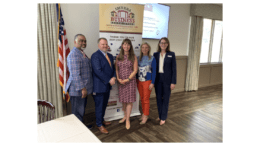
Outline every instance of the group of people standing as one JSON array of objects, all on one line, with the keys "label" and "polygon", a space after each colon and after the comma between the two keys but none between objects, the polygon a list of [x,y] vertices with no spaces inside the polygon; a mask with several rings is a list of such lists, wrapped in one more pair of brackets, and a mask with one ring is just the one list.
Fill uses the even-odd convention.
[{"label": "group of people standing", "polygon": [[130,129],[130,117],[133,105],[136,100],[136,88],[137,86],[140,96],[143,114],[140,120],[140,124],[145,124],[148,120],[150,104],[150,100],[149,100],[152,89],[155,88],[156,97],[159,116],[156,120],[160,121],[160,125],[165,124],[168,112],[169,100],[171,92],[175,87],[176,81],[176,64],[175,53],[170,51],[170,44],[168,39],[164,37],[159,40],[158,47],[158,51],[151,57],[151,46],[147,43],[142,43],[140,51],[140,56],[136,57],[134,51],[131,40],[127,39],[124,39],[121,45],[121,50],[114,63],[113,56],[108,52],[108,43],[106,38],[98,38],[98,50],[92,54],[91,59],[82,51],[87,47],[87,42],[85,36],[81,34],[77,34],[74,39],[74,47],[68,56],[67,61],[70,74],[68,81],[66,85],[65,92],[68,92],[71,98],[72,110],[72,114],[76,115],[83,123],[83,117],[85,113],[85,107],[87,103],[87,96],[92,94],[95,102],[96,125],[101,132],[106,134],[109,132],[103,127],[109,125],[112,123],[104,120],[104,116],[112,86],[118,81],[118,92],[119,102],[121,102],[123,106],[124,116],[118,123],[126,123],[126,129]]}]

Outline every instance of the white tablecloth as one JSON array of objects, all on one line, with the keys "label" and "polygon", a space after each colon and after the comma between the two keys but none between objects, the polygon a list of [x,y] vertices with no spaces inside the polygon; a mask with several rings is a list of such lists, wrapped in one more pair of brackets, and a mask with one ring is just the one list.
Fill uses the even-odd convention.
[{"label": "white tablecloth", "polygon": [[85,142],[90,142],[101,143],[101,141],[74,115],[72,114],[67,116],[63,117],[50,121],[42,123],[37,125],[38,131],[38,142],[55,142],[59,143],[68,142],[73,142],[77,143],[78,142],[82,143]]}]

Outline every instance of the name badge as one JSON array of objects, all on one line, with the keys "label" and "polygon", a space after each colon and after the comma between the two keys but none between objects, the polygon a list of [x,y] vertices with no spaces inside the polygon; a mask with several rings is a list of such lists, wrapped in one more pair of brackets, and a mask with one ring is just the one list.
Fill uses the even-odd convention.
[{"label": "name badge", "polygon": [[168,57],[173,57],[170,55],[168,55]]}]

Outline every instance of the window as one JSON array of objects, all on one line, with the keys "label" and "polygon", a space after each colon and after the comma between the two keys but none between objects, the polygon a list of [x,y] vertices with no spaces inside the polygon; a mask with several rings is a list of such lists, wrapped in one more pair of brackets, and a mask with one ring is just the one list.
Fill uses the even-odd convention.
[{"label": "window", "polygon": [[211,32],[212,20],[208,19],[204,19],[203,26],[202,44],[201,49],[200,63],[204,63],[208,62],[209,47],[210,45],[210,36]]},{"label": "window", "polygon": [[204,19],[203,22],[203,28],[202,43],[201,50],[200,63],[213,63],[222,62],[222,55],[223,47],[222,49],[223,31],[223,26],[222,21],[213,20],[209,19]]}]

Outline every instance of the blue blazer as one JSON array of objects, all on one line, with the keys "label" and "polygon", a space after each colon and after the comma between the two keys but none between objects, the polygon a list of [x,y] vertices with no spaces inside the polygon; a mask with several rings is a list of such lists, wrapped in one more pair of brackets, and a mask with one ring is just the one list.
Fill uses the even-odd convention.
[{"label": "blue blazer", "polygon": [[82,89],[85,87],[87,89],[88,95],[91,94],[92,94],[93,88],[92,69],[90,59],[86,58],[83,57],[83,55],[80,50],[75,47],[74,47],[72,51],[69,54],[67,58],[67,64],[70,74],[70,75],[65,88],[65,93],[68,92],[70,96],[82,96]]},{"label": "blue blazer", "polygon": [[[176,79],[177,75],[176,68],[176,62],[175,53],[173,52],[166,52],[165,58],[164,61],[163,69],[164,73],[164,81],[169,84],[176,84]],[[155,52],[153,56],[155,57],[156,61],[156,76],[158,77],[159,71],[159,61],[160,57],[159,59],[160,52]],[[158,78],[157,79],[156,77],[155,84],[159,82]]]},{"label": "blue blazer", "polygon": [[93,72],[93,92],[96,93],[102,93],[107,92],[112,89],[110,84],[109,82],[112,77],[116,77],[116,73],[115,70],[113,57],[111,54],[107,53],[111,63],[111,67],[110,65],[103,53],[99,50],[96,51],[96,52],[92,54],[91,59],[92,68]]}]

